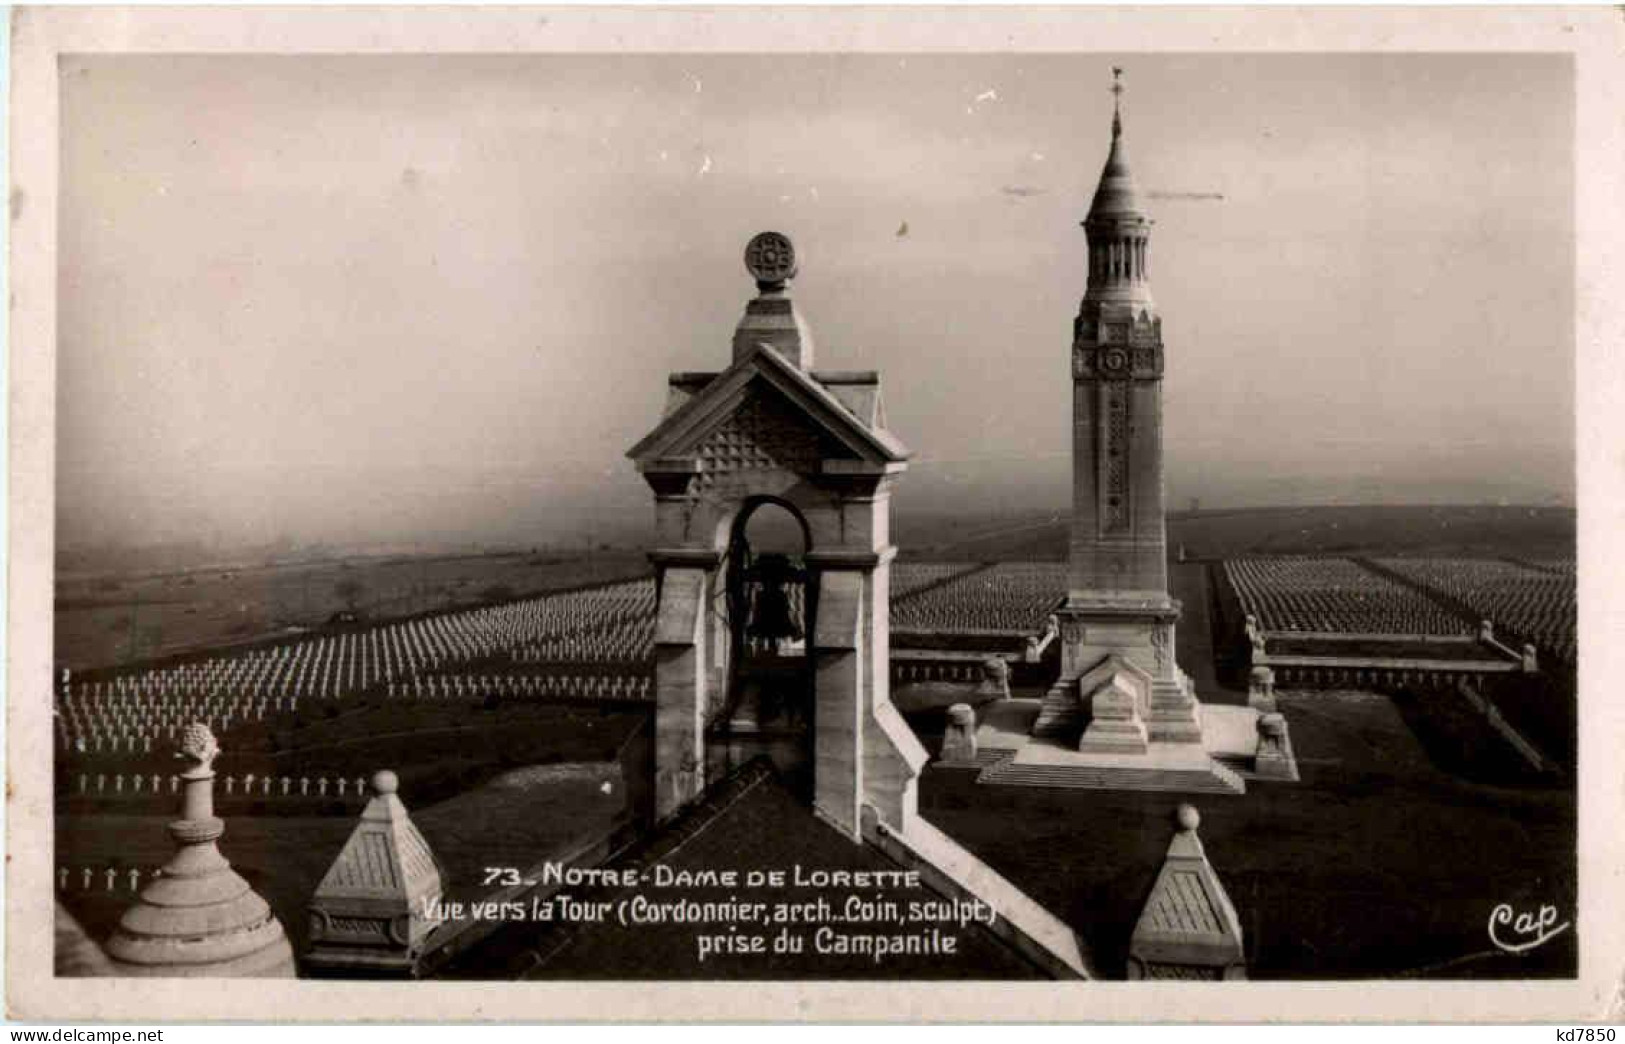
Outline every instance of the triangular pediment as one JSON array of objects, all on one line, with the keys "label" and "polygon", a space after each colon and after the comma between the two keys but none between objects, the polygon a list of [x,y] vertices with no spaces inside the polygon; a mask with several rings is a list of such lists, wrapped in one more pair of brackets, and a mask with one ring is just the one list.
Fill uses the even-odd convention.
[{"label": "triangular pediment", "polygon": [[801,472],[825,459],[847,459],[881,465],[906,461],[909,452],[888,431],[865,423],[833,393],[766,345],[759,345],[666,416],[653,430],[627,453],[641,465],[678,460],[699,460],[706,455],[744,456],[759,465],[778,466]]},{"label": "triangular pediment", "polygon": [[824,459],[852,459],[852,452],[820,430],[779,393],[759,380],[748,383],[738,406],[697,437],[687,438],[667,455],[700,460],[704,474],[778,469],[803,474],[815,473]]}]

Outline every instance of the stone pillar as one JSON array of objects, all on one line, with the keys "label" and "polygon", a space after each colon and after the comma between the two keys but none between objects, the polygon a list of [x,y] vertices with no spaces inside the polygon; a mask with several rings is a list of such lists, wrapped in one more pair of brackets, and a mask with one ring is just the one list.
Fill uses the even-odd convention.
[{"label": "stone pillar", "polygon": [[[855,839],[863,837],[864,809],[872,809],[878,822],[897,832],[906,832],[917,810],[917,774],[929,756],[890,700],[888,595],[890,548],[879,551],[824,551],[811,553],[808,560],[821,571],[815,633],[817,721],[815,741],[815,804],[825,817]],[[846,732],[855,713],[854,732]]]},{"label": "stone pillar", "polygon": [[180,753],[193,763],[180,777],[184,784],[181,817],[167,827],[178,850],[122,918],[107,946],[114,974],[147,977],[293,977],[293,953],[281,925],[265,902],[231,867],[216,846],[225,826],[212,812],[213,762],[220,750],[208,728],[194,722],[184,730]]},{"label": "stone pillar", "polygon": [[857,836],[860,828],[863,781],[864,706],[862,677],[863,637],[861,628],[863,577],[855,571],[827,571],[821,576],[816,622],[811,634],[815,645],[815,670],[814,805],[844,832]]},{"label": "stone pillar", "polygon": [[706,661],[705,616],[711,580],[709,570],[697,567],[666,566],[661,570],[655,639],[656,664],[655,757],[655,819],[667,819],[700,794],[705,784],[703,733],[705,718],[708,670]]}]

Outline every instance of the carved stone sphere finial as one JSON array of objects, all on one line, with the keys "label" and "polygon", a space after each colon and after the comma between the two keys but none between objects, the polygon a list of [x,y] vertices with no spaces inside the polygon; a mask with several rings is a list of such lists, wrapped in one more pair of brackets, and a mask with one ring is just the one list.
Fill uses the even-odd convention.
[{"label": "carved stone sphere finial", "polygon": [[180,746],[181,755],[198,763],[198,767],[208,769],[219,752],[218,743],[208,727],[201,723],[194,722],[187,725],[183,731]]},{"label": "carved stone sphere finial", "polygon": [[744,257],[746,269],[760,286],[779,288],[798,273],[798,264],[795,249],[788,237],[778,232],[768,231],[755,235],[746,246]]},{"label": "carved stone sphere finial", "polygon": [[375,793],[381,795],[393,794],[397,792],[399,780],[395,772],[388,770],[381,770],[372,777],[372,787]]},{"label": "carved stone sphere finial", "polygon": [[1200,823],[1200,816],[1198,810],[1190,804],[1181,804],[1176,811],[1176,821],[1182,832],[1195,833]]},{"label": "carved stone sphere finial", "polygon": [[1280,737],[1286,734],[1286,719],[1279,713],[1265,713],[1258,718],[1256,726],[1257,730],[1260,735],[1271,737]]}]

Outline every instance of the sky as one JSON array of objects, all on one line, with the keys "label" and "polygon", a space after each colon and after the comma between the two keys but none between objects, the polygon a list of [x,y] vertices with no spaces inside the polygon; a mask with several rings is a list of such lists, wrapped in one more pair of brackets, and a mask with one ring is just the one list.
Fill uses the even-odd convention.
[{"label": "sky", "polygon": [[1163,320],[1166,490],[1170,507],[1351,503],[1574,503],[1573,78],[1567,57],[1545,55],[824,55],[321,57],[97,56],[62,60],[57,482],[59,545],[402,543],[530,545],[635,534],[653,518],[649,492],[623,453],[659,420],[668,371],[722,369],[752,285],[740,261],[745,241],[764,228],[790,234],[803,261],[792,291],[817,340],[818,367],[880,370],[891,428],[916,454],[894,500],[896,513],[1062,509],[1070,502],[1069,330],[1086,282],[1084,217],[1109,144],[1111,65],[1125,68],[1124,144],[1153,220],[1150,279]]}]

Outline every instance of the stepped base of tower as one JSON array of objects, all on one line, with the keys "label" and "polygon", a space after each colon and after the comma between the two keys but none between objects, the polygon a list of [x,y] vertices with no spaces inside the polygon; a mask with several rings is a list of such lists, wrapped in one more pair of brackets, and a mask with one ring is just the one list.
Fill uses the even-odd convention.
[{"label": "stepped base of tower", "polygon": [[1205,740],[1202,710],[1191,684],[1174,660],[1174,631],[1181,607],[1163,593],[1142,597],[1126,594],[1075,600],[1057,611],[1062,647],[1061,678],[1037,704],[1025,736],[1018,744],[1004,741],[1015,753],[984,770],[978,781],[997,784],[1228,793],[1244,792],[1243,779],[1216,759]]},{"label": "stepped base of tower", "polygon": [[1202,745],[1202,726],[1191,682],[1175,664],[1175,626],[1180,610],[1179,602],[1162,595],[1145,598],[1120,597],[1071,602],[1057,611],[1062,647],[1061,679],[1046,693],[1032,736],[1067,743],[1080,750],[1102,753],[1138,753],[1157,743]]},{"label": "stepped base of tower", "polygon": [[1042,700],[1011,699],[984,708],[978,734],[977,780],[978,784],[1073,789],[1128,790],[1189,793],[1244,794],[1253,756],[1251,741],[1258,712],[1247,707],[1198,707],[1200,743],[1149,741],[1142,752],[1079,751],[1074,744],[1032,734],[1041,712]]},{"label": "stepped base of tower", "polygon": [[1053,741],[1033,740],[1014,756],[984,769],[976,781],[990,785],[1013,785],[1073,789],[1130,790],[1189,793],[1242,794],[1246,788],[1243,778],[1197,745],[1153,743],[1146,752],[1134,754],[1088,753],[1073,750]]}]

